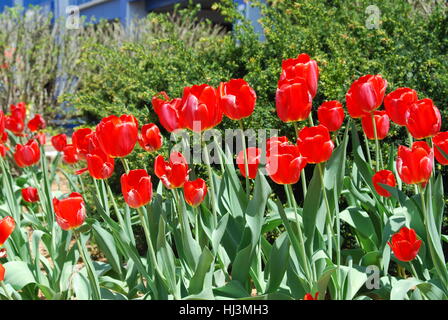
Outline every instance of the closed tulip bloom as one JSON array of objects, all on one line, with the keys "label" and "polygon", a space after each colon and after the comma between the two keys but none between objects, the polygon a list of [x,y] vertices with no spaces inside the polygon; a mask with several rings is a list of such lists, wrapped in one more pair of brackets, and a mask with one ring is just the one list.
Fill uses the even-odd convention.
[{"label": "closed tulip bloom", "polygon": [[36,114],[33,119],[31,119],[28,123],[28,129],[32,132],[43,129],[46,127],[46,123],[42,115],[38,114]]},{"label": "closed tulip bloom", "polygon": [[[388,114],[384,111],[374,111],[374,119],[376,127],[378,141],[384,139],[387,135],[389,131],[390,126],[390,122]],[[363,130],[366,135],[368,139],[373,140],[375,139],[375,133],[371,115],[367,115],[361,118]]]},{"label": "closed tulip bloom", "polygon": [[318,298],[319,292],[316,292],[313,298],[312,294],[309,293],[305,294],[304,298],[302,299],[305,300],[318,300]]},{"label": "closed tulip bloom", "polygon": [[114,169],[114,159],[106,155],[102,150],[98,149],[98,150],[93,151],[86,156],[87,164],[87,168],[91,176],[96,179],[107,179],[113,175]]},{"label": "closed tulip bloom", "polygon": [[170,156],[169,162],[165,161],[163,157],[159,155],[155,160],[154,166],[156,166],[154,170],[156,175],[162,182],[166,187],[170,189],[182,187],[187,180],[187,176],[189,171],[187,162],[183,155],[179,152],[173,152]]},{"label": "closed tulip bloom", "polygon": [[409,109],[409,115],[407,119],[407,127],[412,136],[416,139],[423,139],[428,137],[432,137],[440,131],[441,127],[441,116],[438,108],[436,107],[431,99],[422,99],[413,104]]},{"label": "closed tulip bloom", "polygon": [[391,120],[397,124],[401,126],[405,126],[409,113],[409,109],[411,105],[418,101],[417,91],[409,88],[399,88],[394,91],[390,93],[385,97],[384,102],[385,109]]},{"label": "closed tulip bloom", "polygon": [[393,187],[397,186],[396,185],[396,180],[394,175],[392,171],[388,170],[380,170],[373,175],[372,180],[375,189],[378,194],[384,197],[389,197],[391,196],[390,192],[380,185],[381,184],[387,185]]},{"label": "closed tulip bloom", "polygon": [[22,119],[11,116],[5,116],[5,128],[9,130],[16,136],[23,136],[23,132],[25,128],[25,125],[23,120]]},{"label": "closed tulip bloom", "polygon": [[439,148],[446,154],[444,155],[448,155],[448,132],[440,132],[434,136],[433,139],[433,143],[435,147],[434,146],[435,157],[440,164],[444,165],[448,165],[448,161],[447,157],[444,156],[440,150],[439,152]]},{"label": "closed tulip bloom", "polygon": [[51,138],[51,142],[53,146],[58,152],[62,152],[63,150],[67,145],[67,138],[66,134],[58,134],[60,135],[56,135]]},{"label": "closed tulip bloom", "polygon": [[379,75],[367,75],[361,77],[355,81],[354,81],[346,95],[346,103],[348,112],[352,118],[360,118],[370,113],[379,108],[383,101],[388,82]]},{"label": "closed tulip bloom", "polygon": [[84,159],[88,152],[89,143],[89,139],[92,134],[93,134],[93,130],[89,128],[83,128],[76,130],[72,135],[72,142],[73,146],[81,159]]},{"label": "closed tulip bloom", "polygon": [[56,198],[53,199],[53,205],[55,212],[56,220],[60,227],[64,230],[69,230],[77,228],[81,226],[84,222],[86,218],[86,213],[85,204],[82,195],[73,191],[67,198],[60,200]]},{"label": "closed tulip bloom", "polygon": [[5,269],[3,265],[1,263],[0,266],[0,281],[4,281],[5,275]]},{"label": "closed tulip bloom", "polygon": [[199,178],[193,181],[186,181],[184,185],[184,194],[185,200],[190,206],[195,207],[196,207],[201,204],[204,200],[208,191],[206,183],[203,179]]},{"label": "closed tulip bloom", "polygon": [[223,113],[220,106],[218,94],[216,89],[206,84],[184,87],[183,97],[181,102],[182,106],[180,110],[180,119],[182,127],[183,127],[196,132],[200,132],[214,127],[219,124],[222,120]]},{"label": "closed tulip bloom", "polygon": [[275,153],[277,149],[279,148],[283,145],[289,145],[289,141],[287,137],[285,136],[282,136],[278,137],[272,137],[266,140],[266,156],[268,157],[270,154],[270,150],[273,149]]},{"label": "closed tulip bloom", "polygon": [[316,61],[311,59],[307,54],[303,53],[299,54],[297,58],[287,59],[282,62],[282,72],[278,83],[278,87],[281,87],[286,80],[301,78],[304,79],[309,91],[314,98],[316,96],[318,84],[319,72],[318,66]]},{"label": "closed tulip bloom", "polygon": [[35,164],[39,162],[40,158],[40,149],[37,140],[29,140],[25,145],[17,144],[15,148],[14,157],[15,161],[18,166],[22,168],[30,166]]},{"label": "closed tulip bloom", "polygon": [[32,187],[26,187],[28,188],[23,188],[21,191],[23,200],[30,203],[38,202],[39,200],[38,190],[36,188]]},{"label": "closed tulip bloom", "polygon": [[253,112],[255,107],[256,99],[256,93],[249,85],[245,80],[241,79],[233,79],[227,82],[222,82],[218,88],[221,106],[222,110],[227,117],[233,120],[239,120],[250,116]]},{"label": "closed tulip bloom", "polygon": [[[251,179],[255,179],[258,171],[258,167],[260,162],[261,153],[261,149],[259,148],[254,147],[250,147],[245,150],[246,152],[247,165],[249,173],[248,176]],[[239,169],[244,178],[247,176],[246,169],[245,170],[244,150],[241,150],[238,155],[236,161]]]},{"label": "closed tulip bloom", "polygon": [[67,145],[63,150],[63,161],[68,164],[74,164],[78,162],[79,160],[77,149],[74,145],[70,144],[71,145]]},{"label": "closed tulip bloom", "polygon": [[5,218],[1,219],[0,220],[0,247],[5,243],[14,230],[15,226],[15,220],[10,216],[6,216]]},{"label": "closed tulip bloom", "polygon": [[413,143],[412,148],[410,148],[403,146],[399,146],[396,163],[397,171],[402,181],[408,184],[420,184],[425,187],[430,178],[433,166],[433,157],[434,159],[433,151],[425,141],[418,141]]},{"label": "closed tulip bloom", "polygon": [[132,115],[123,115],[119,117],[113,115],[106,118],[103,118],[96,128],[96,134],[99,143],[103,151],[112,158],[120,157],[124,157],[131,153],[133,150],[138,138],[138,120]]},{"label": "closed tulip bloom", "polygon": [[311,127],[305,127],[300,130],[298,137],[297,143],[301,153],[307,160],[308,163],[319,163],[327,161],[331,156],[334,148],[334,144],[330,136],[328,129],[322,125]]},{"label": "closed tulip bloom", "polygon": [[126,173],[121,176],[121,187],[125,202],[132,208],[138,208],[147,204],[151,201],[152,197],[152,185],[151,178],[148,174],[145,169],[137,169],[129,171],[126,175]]},{"label": "closed tulip bloom", "polygon": [[300,79],[293,80],[284,83],[281,87],[277,88],[276,95],[276,108],[278,117],[284,122],[302,121],[308,118],[311,111],[312,103],[312,97],[304,80],[299,78]]},{"label": "closed tulip bloom", "polygon": [[417,239],[415,230],[406,227],[402,227],[399,232],[394,234],[391,240],[388,244],[392,250],[394,254],[397,259],[404,262],[408,262],[414,260],[418,254],[422,241]]},{"label": "closed tulip bloom", "polygon": [[138,138],[139,145],[145,150],[149,152],[153,152],[158,150],[162,147],[163,143],[163,138],[158,127],[153,123],[149,123],[151,124],[146,124],[142,126],[141,131],[141,133]]},{"label": "closed tulip bloom", "polygon": [[172,99],[171,100],[165,92],[161,92],[152,98],[152,102],[155,113],[158,115],[160,123],[167,131],[172,132],[178,129],[181,129],[181,126],[179,117],[179,113],[181,106],[182,99],[178,98]]},{"label": "closed tulip bloom", "polygon": [[322,104],[318,109],[318,117],[319,123],[325,126],[331,132],[339,130],[343,123],[345,117],[344,110],[341,103],[338,101],[327,101]]},{"label": "closed tulip bloom", "polygon": [[12,117],[22,120],[22,122],[24,122],[26,118],[26,106],[24,102],[21,102],[15,105],[10,105],[10,112]]},{"label": "closed tulip bloom", "polygon": [[276,142],[271,144],[268,152],[266,168],[268,174],[273,181],[278,184],[294,184],[298,182],[300,178],[300,173],[307,163],[306,158],[300,154],[299,147],[289,142],[283,142],[279,143],[277,139]]}]

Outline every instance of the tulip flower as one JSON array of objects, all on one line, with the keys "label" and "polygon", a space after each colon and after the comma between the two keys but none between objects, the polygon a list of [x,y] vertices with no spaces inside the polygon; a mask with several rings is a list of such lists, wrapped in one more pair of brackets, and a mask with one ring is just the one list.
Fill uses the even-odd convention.
[{"label": "tulip flower", "polygon": [[25,103],[21,102],[16,105],[10,105],[10,112],[12,117],[22,120],[22,122],[24,122],[26,118],[26,107]]},{"label": "tulip flower", "polygon": [[201,204],[204,200],[207,194],[208,189],[206,183],[203,179],[199,178],[193,181],[186,181],[184,185],[184,194],[185,200],[190,206],[195,207],[196,207]]},{"label": "tulip flower", "polygon": [[304,298],[302,299],[305,300],[318,300],[318,298],[319,292],[316,292],[313,298],[312,294],[309,293],[305,294]]},{"label": "tulip flower", "polygon": [[22,197],[25,202],[34,203],[34,202],[38,202],[39,200],[38,190],[36,188],[32,187],[26,187],[28,188],[23,188],[21,191]]},{"label": "tulip flower", "polygon": [[76,130],[72,135],[72,144],[76,151],[79,155],[81,159],[85,159],[85,157],[89,150],[88,151],[89,143],[89,139],[93,132],[93,130],[89,128],[83,128]]},{"label": "tulip flower", "polygon": [[319,123],[325,126],[331,132],[339,130],[343,123],[345,117],[344,110],[341,103],[338,101],[327,101],[322,104],[318,109],[318,117]]},{"label": "tulip flower", "polygon": [[[178,98],[169,100],[171,99],[168,96],[165,92],[161,92],[152,98],[152,102],[155,113],[158,115],[160,123],[167,131],[172,132],[178,129],[181,129],[181,126],[179,118],[179,113],[181,106],[182,99]],[[159,98],[160,95],[163,98]]]},{"label": "tulip flower", "polygon": [[307,84],[304,80],[299,78],[288,82],[284,82],[281,87],[277,88],[276,95],[276,108],[278,117],[284,122],[302,121],[308,118],[311,111],[312,103],[312,96],[308,90]]},{"label": "tulip flower", "polygon": [[28,129],[32,132],[43,129],[46,127],[46,123],[44,119],[41,114],[36,114],[33,119],[31,119],[28,123]]},{"label": "tulip flower", "polygon": [[4,145],[5,144],[0,143],[0,157],[4,157],[6,156],[6,152],[10,149]]},{"label": "tulip flower", "polygon": [[385,109],[391,120],[397,124],[401,126],[405,126],[409,113],[409,109],[411,105],[418,101],[417,91],[409,88],[399,88],[394,91],[390,93],[385,97],[384,102]]},{"label": "tulip flower", "polygon": [[218,89],[221,106],[222,110],[227,117],[233,120],[239,120],[250,116],[253,112],[255,107],[256,99],[256,93],[249,85],[245,80],[241,79],[233,79],[229,81],[221,83]]},{"label": "tulip flower", "polygon": [[2,133],[4,134],[0,133],[0,143],[4,143],[3,144],[7,142],[8,138],[8,135],[6,131],[4,132]]},{"label": "tulip flower", "polygon": [[283,145],[288,145],[288,139],[286,136],[283,136],[279,137],[272,137],[266,140],[266,156],[268,157],[270,154],[270,150],[272,149],[276,150],[282,146]]},{"label": "tulip flower", "polygon": [[316,61],[311,59],[307,54],[301,53],[303,54],[299,54],[297,58],[287,59],[282,62],[282,72],[279,79],[278,84],[279,89],[283,85],[285,81],[288,82],[288,80],[300,78],[304,79],[310,93],[313,98],[314,98],[317,92],[319,73],[318,65]]},{"label": "tulip flower", "polygon": [[378,194],[384,197],[389,197],[391,196],[390,192],[380,185],[381,184],[387,185],[393,187],[397,186],[396,185],[396,180],[394,175],[392,171],[388,170],[380,170],[373,175],[372,180],[375,189]]},{"label": "tulip flower", "polygon": [[3,265],[1,263],[0,266],[0,281],[4,281],[5,275],[5,269]]},{"label": "tulip flower", "polygon": [[145,169],[135,169],[137,170],[132,170],[126,173],[121,176],[121,188],[124,199],[128,206],[132,208],[138,208],[147,204],[151,201],[153,192],[151,178],[148,174]]},{"label": "tulip flower", "polygon": [[402,181],[408,184],[421,184],[423,188],[426,185],[430,178],[433,166],[433,157],[434,159],[433,151],[425,141],[418,141],[413,143],[412,148],[410,148],[403,146],[399,146],[398,151],[398,155],[396,163],[397,171]]},{"label": "tulip flower", "polygon": [[11,131],[14,135],[19,136],[23,136],[23,130],[25,129],[25,125],[23,120],[22,119],[11,116],[5,116],[5,128]]},{"label": "tulip flower", "polygon": [[432,137],[440,131],[441,127],[441,116],[439,111],[431,99],[422,99],[413,104],[409,109],[409,114],[406,125],[411,135],[416,139],[423,139],[428,137]]},{"label": "tulip flower", "polygon": [[440,164],[444,165],[448,165],[448,161],[447,157],[445,157],[439,149],[440,148],[447,156],[448,152],[448,132],[440,132],[434,136],[433,139],[433,143],[435,147],[434,146],[435,157]]},{"label": "tulip flower", "polygon": [[361,77],[355,81],[354,81],[346,95],[346,103],[348,112],[352,118],[360,118],[371,113],[380,107],[383,101],[388,82],[379,75],[367,75]]},{"label": "tulip flower", "polygon": [[155,167],[154,171],[156,175],[162,182],[167,188],[172,189],[182,187],[187,180],[187,176],[189,171],[187,162],[183,155],[179,152],[174,152],[170,154],[169,162],[165,161],[163,157],[159,155],[156,157],[154,165]]},{"label": "tulip flower", "polygon": [[64,147],[63,152],[63,161],[68,164],[74,164],[78,162],[79,160],[77,149],[74,145],[71,144]]},{"label": "tulip flower", "polygon": [[[258,168],[260,161],[261,153],[261,149],[253,147],[252,147],[245,149],[246,153],[247,165],[248,167],[249,175],[248,175],[250,179],[255,179],[257,174]],[[246,176],[244,150],[241,150],[238,155],[236,161],[239,169],[244,178]]]},{"label": "tulip flower", "polygon": [[3,135],[5,128],[5,116],[2,110],[0,110],[0,136]]},{"label": "tulip flower", "polygon": [[87,168],[91,176],[96,179],[107,179],[113,175],[114,169],[114,159],[108,156],[101,150],[97,149],[96,151],[93,151],[86,156],[87,164]]},{"label": "tulip flower", "polygon": [[271,179],[278,184],[294,184],[298,182],[300,178],[300,173],[307,163],[306,158],[300,154],[299,147],[287,141],[285,142],[280,142],[279,140],[275,140],[270,143],[267,159],[266,170]]},{"label": "tulip flower", "polygon": [[5,218],[1,219],[0,220],[0,247],[3,245],[14,230],[15,226],[15,220],[10,216],[6,216]]},{"label": "tulip flower", "polygon": [[[377,137],[378,141],[384,139],[387,135],[389,131],[390,126],[390,122],[388,114],[384,111],[374,111],[374,118],[376,129]],[[363,131],[366,135],[368,139],[373,140],[375,139],[375,129],[373,125],[372,119],[372,115],[366,115],[361,118]]]},{"label": "tulip flower", "polygon": [[37,140],[29,140],[25,145],[17,144],[15,148],[14,157],[15,161],[18,166],[22,168],[30,166],[35,164],[39,162],[40,158],[40,149]]},{"label": "tulip flower", "polygon": [[56,217],[56,221],[63,230],[69,230],[77,228],[83,224],[86,218],[86,213],[85,204],[82,195],[73,191],[67,198],[59,200],[56,198],[53,199],[53,205],[55,212]]},{"label": "tulip flower", "polygon": [[328,129],[322,125],[311,127],[305,127],[300,130],[298,137],[297,143],[301,153],[307,160],[308,163],[319,163],[327,161],[331,156],[334,148],[334,144],[330,136]]},{"label": "tulip flower", "polygon": [[56,135],[51,138],[51,142],[53,146],[58,152],[62,152],[63,150],[67,145],[67,138],[66,134],[58,134],[60,135]]},{"label": "tulip flower", "polygon": [[394,234],[391,240],[388,244],[391,248],[397,259],[404,262],[409,262],[416,258],[420,248],[422,241],[417,239],[415,230],[406,227],[402,227],[399,232]]},{"label": "tulip flower", "polygon": [[222,120],[223,113],[220,106],[218,94],[216,89],[206,84],[196,85],[190,87],[185,87],[184,90],[181,104],[181,108],[179,113],[181,126],[190,130],[197,132],[201,132],[214,127],[219,124]]},{"label": "tulip flower", "polygon": [[138,120],[132,115],[123,115],[119,117],[113,115],[106,118],[103,118],[96,128],[96,134],[100,146],[104,153],[113,158],[120,157],[124,157],[131,153],[133,150],[138,138]]},{"label": "tulip flower", "polygon": [[138,138],[138,141],[141,147],[145,150],[149,152],[153,152],[159,150],[162,146],[163,142],[163,138],[157,125],[150,123],[151,124],[146,124],[142,126],[141,131],[141,133]]}]

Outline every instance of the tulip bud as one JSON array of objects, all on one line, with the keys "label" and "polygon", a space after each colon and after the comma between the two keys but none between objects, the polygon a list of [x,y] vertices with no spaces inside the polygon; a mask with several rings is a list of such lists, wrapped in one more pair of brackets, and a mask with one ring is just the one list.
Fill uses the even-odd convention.
[{"label": "tulip bud", "polygon": [[391,240],[388,244],[391,248],[397,259],[404,262],[409,262],[416,258],[420,248],[422,241],[416,239],[416,234],[415,230],[406,228],[408,227],[402,227],[399,232],[394,234]]}]

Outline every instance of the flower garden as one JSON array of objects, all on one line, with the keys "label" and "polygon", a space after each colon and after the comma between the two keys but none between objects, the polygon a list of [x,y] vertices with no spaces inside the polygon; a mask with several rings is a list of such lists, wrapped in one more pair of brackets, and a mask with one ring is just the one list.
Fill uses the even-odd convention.
[{"label": "flower garden", "polygon": [[[315,101],[325,67],[308,54],[297,52],[278,65],[275,98],[275,113],[282,125],[294,127],[292,135],[268,135],[251,139],[247,124],[257,108],[259,92],[244,78],[230,78],[215,86],[200,82],[184,86],[181,96],[171,98],[164,90],[151,96],[151,111],[157,115],[156,121],[141,123],[133,113],[109,114],[95,125],[76,128],[73,133],[49,134],[48,119],[33,111],[27,101],[17,101],[0,112],[0,300],[178,300],[182,299],[301,300],[442,300],[448,299],[448,271],[445,258],[448,236],[443,233],[445,199],[443,166],[448,165],[448,132],[442,131],[442,114],[432,99],[407,86],[391,87],[384,75],[374,73],[357,76],[346,89],[345,100],[328,99],[317,105]],[[232,131],[237,147],[232,149],[216,129],[225,120],[240,128]],[[393,129],[406,136],[404,144],[384,144]],[[140,166],[129,159],[137,153],[149,154],[155,159]]]}]

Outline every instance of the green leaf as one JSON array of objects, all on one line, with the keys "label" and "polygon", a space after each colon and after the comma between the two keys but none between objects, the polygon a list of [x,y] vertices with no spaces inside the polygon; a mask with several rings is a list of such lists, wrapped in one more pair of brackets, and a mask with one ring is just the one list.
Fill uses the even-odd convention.
[{"label": "green leaf", "polygon": [[109,264],[110,264],[114,271],[121,275],[122,271],[121,270],[121,265],[120,260],[115,244],[114,238],[111,234],[101,227],[99,223],[95,222],[92,226],[93,233],[96,240],[101,250],[105,255]]},{"label": "green leaf", "polygon": [[277,290],[281,283],[286,271],[289,261],[289,250],[290,246],[289,239],[286,233],[282,233],[276,240],[271,250],[271,253],[269,261],[269,279],[266,291],[266,293],[271,293]]},{"label": "green leaf", "polygon": [[[214,256],[207,247],[204,247],[203,251],[199,259],[196,270],[192,278],[191,278],[188,291],[192,295],[198,294],[202,292],[206,288],[211,290],[211,282],[212,278],[210,272],[213,267]],[[207,274],[210,274],[208,278],[206,279]]]},{"label": "green leaf", "polygon": [[36,283],[36,279],[26,263],[22,261],[11,261],[3,265],[5,269],[5,282],[9,284],[16,290],[20,290],[27,285],[32,283]]}]

